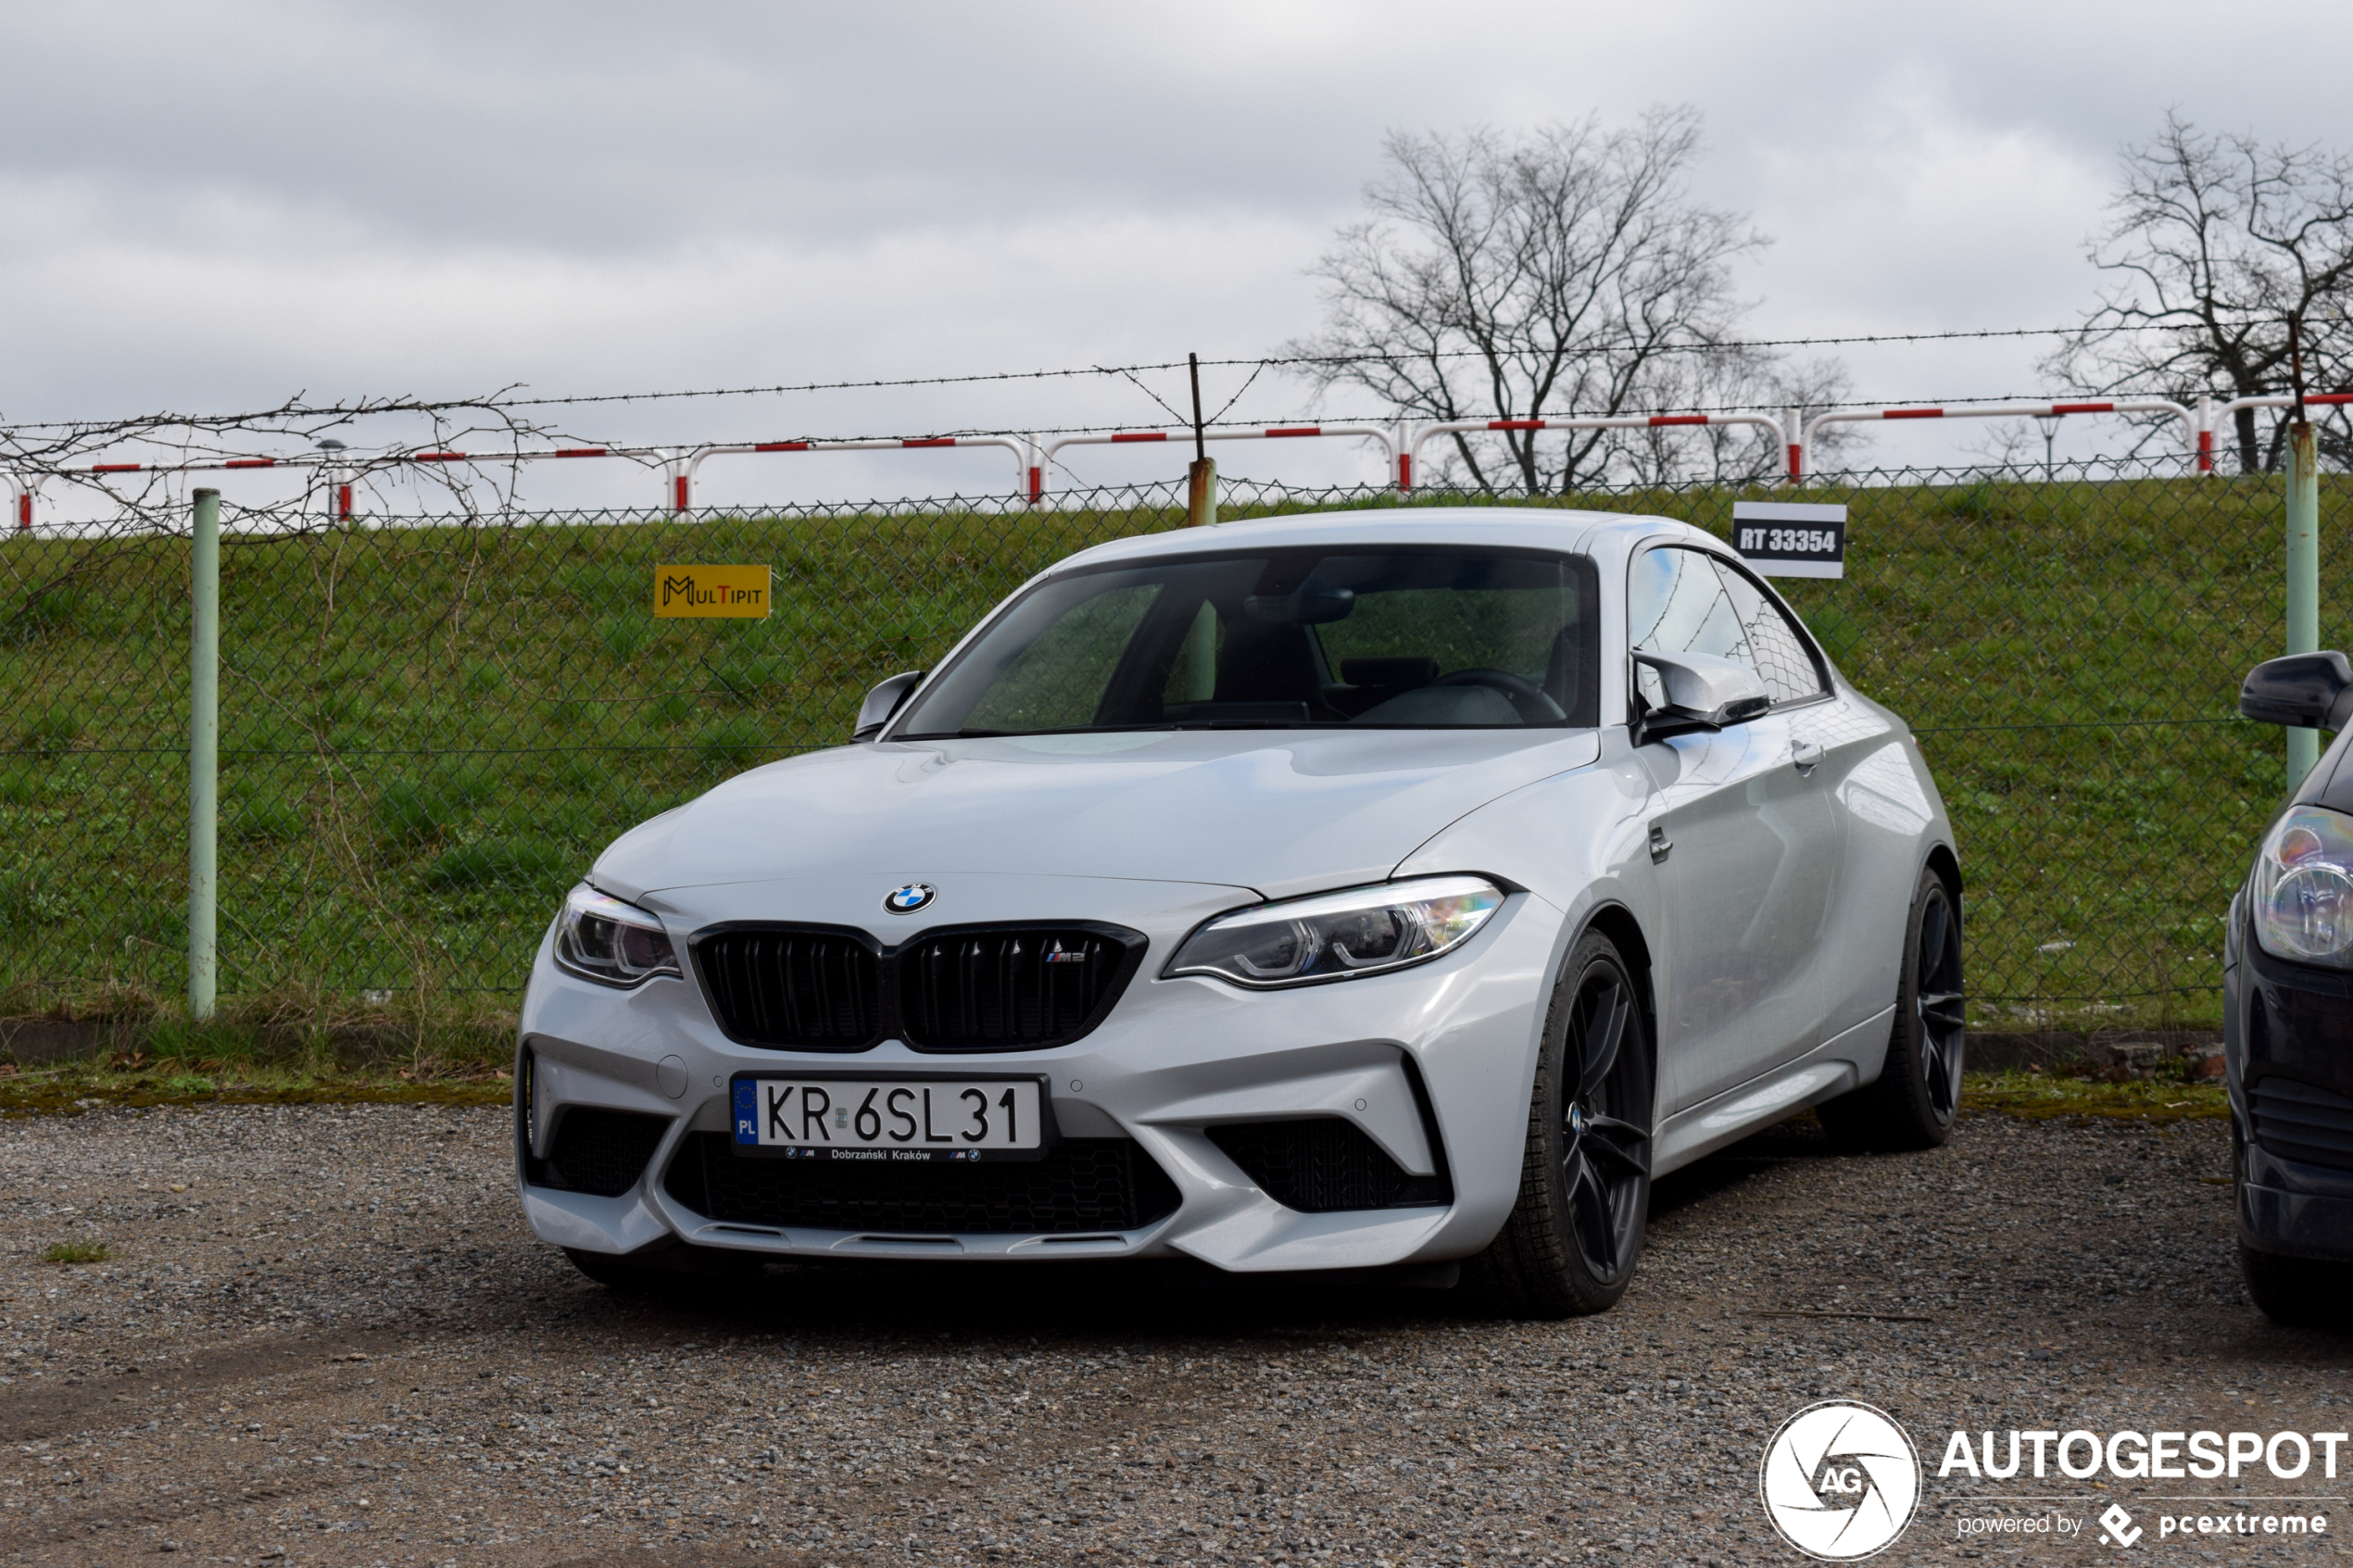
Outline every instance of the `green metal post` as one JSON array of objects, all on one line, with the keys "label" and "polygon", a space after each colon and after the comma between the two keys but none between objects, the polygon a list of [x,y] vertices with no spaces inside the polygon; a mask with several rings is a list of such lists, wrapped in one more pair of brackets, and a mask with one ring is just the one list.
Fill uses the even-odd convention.
[{"label": "green metal post", "polygon": [[217,978],[218,690],[220,631],[220,513],[218,490],[198,488],[194,495],[189,769],[189,844],[190,879],[188,910],[188,1014],[193,1021],[208,1020],[215,1014]]},{"label": "green metal post", "polygon": [[[2314,428],[2300,420],[2290,426],[2288,442],[2286,539],[2286,654],[2315,652],[2320,648],[2319,624],[2318,477]],[[2318,761],[2320,734],[2313,729],[2289,729],[2286,733],[2286,786],[2293,793]]]}]

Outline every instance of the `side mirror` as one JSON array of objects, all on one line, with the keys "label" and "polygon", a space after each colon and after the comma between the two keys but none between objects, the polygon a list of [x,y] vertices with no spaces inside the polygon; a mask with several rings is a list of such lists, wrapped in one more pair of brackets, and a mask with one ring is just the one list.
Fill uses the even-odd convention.
[{"label": "side mirror", "polygon": [[1644,738],[1663,733],[1694,728],[1719,729],[1760,716],[1770,709],[1772,700],[1754,669],[1734,659],[1692,652],[1670,653],[1637,651],[1633,659],[1658,672],[1666,690],[1667,706],[1655,719],[1644,721]]},{"label": "side mirror", "polygon": [[876,684],[866,694],[858,715],[852,737],[853,742],[866,742],[875,738],[924,677],[925,671],[918,671],[896,674]]},{"label": "side mirror", "polygon": [[2247,719],[2291,727],[2342,730],[2353,713],[2353,667],[2345,653],[2334,650],[2275,658],[2255,667],[2245,678],[2239,699],[2239,712]]}]

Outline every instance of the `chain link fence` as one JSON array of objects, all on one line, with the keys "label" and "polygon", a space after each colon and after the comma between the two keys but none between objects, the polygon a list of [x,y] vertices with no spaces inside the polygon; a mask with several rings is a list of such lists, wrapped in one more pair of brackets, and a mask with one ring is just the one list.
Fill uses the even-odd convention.
[{"label": "chain link fence", "polygon": [[[231,1006],[321,1017],[377,1006],[511,1010],[554,903],[612,835],[749,766],[846,739],[862,690],[885,674],[925,666],[1026,575],[1091,543],[1183,524],[1181,484],[1058,496],[1045,508],[963,501],[673,514],[610,512],[379,520],[339,529],[270,511],[225,511],[222,558],[220,991]],[[2283,736],[2233,717],[2240,676],[2283,644],[2280,481],[1974,470],[1888,473],[1806,494],[1851,508],[1848,577],[1780,584],[1848,676],[1916,725],[1952,809],[1965,866],[1973,1023],[2005,1030],[2209,1024],[2217,1016],[2224,909],[2282,783]],[[0,554],[0,1014],[170,1006],[184,985],[188,543],[185,517],[137,519],[8,540]],[[775,608],[767,620],[657,620],[650,611],[655,566],[665,561],[771,565]],[[1727,533],[1732,502],[1785,491],[1604,491],[1504,503],[1655,512]],[[1227,486],[1228,518],[1354,505],[1497,504],[1500,498]],[[2323,642],[2347,561],[2324,526],[2346,481],[2324,480]]]}]

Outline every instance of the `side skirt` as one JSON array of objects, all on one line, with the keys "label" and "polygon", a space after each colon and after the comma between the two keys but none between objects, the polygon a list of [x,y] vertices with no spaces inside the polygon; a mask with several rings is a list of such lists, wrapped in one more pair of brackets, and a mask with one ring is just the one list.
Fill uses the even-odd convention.
[{"label": "side skirt", "polygon": [[1654,1141],[1653,1175],[1662,1175],[1799,1111],[1877,1079],[1882,1068],[1895,1008],[1892,1005],[1796,1059],[1665,1121]]}]

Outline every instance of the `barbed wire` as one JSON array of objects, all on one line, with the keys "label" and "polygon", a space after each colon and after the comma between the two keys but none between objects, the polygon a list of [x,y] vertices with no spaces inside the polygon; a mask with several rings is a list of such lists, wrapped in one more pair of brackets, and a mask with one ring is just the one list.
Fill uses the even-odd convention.
[{"label": "barbed wire", "polygon": [[[0,421],[0,434],[41,431],[98,432],[125,425],[156,428],[273,418],[348,419],[388,413],[510,409],[859,390],[877,390],[1074,379],[1097,376],[1131,378],[1139,372],[1185,370],[1188,360],[1175,360],[958,374],[618,393],[517,396],[515,385],[482,395],[436,400],[409,397],[374,398],[309,405],[297,396],[268,413],[224,416],[182,415],[166,412],[124,419]],[[1629,340],[1582,345],[1580,354],[1604,354],[1636,346],[1653,353],[1733,353],[1769,348],[1805,348],[2018,338],[2075,334],[2091,329],[2080,323],[2069,326],[1850,334],[1645,345]],[[1278,355],[1201,359],[1204,368],[1280,369],[1288,366],[1423,362],[1481,358],[1482,350],[1462,349],[1407,354]],[[2159,321],[2105,330],[2180,331]],[[2249,325],[2267,317],[2218,324]]]}]

